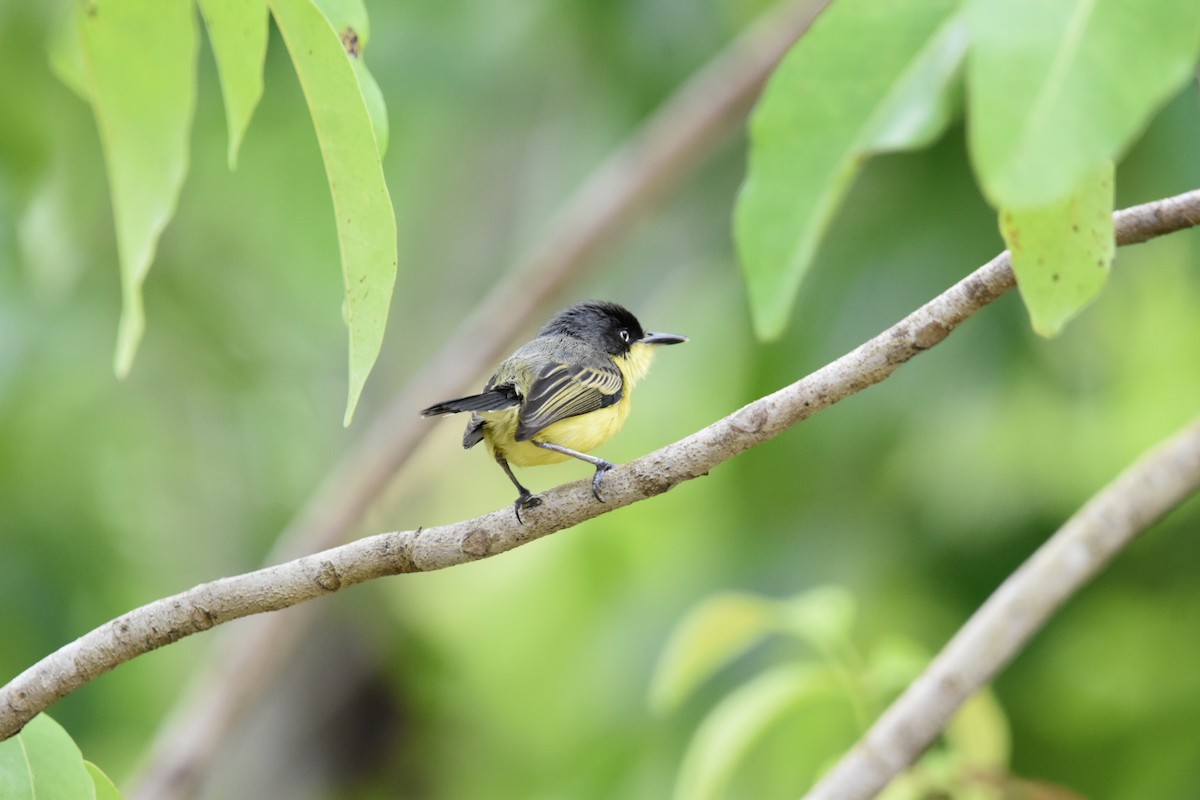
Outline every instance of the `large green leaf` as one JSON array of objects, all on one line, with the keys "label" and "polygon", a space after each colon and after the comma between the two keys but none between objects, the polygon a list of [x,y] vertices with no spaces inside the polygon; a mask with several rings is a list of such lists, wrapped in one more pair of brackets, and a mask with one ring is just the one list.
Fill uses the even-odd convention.
[{"label": "large green leaf", "polygon": [[1057,335],[1064,325],[1096,297],[1105,283],[1115,251],[1113,175],[1112,163],[1106,163],[1063,200],[1043,207],[1024,210],[1000,210],[1001,230],[1010,251],[1019,291],[1036,332],[1047,337]]},{"label": "large green leaf", "polygon": [[123,301],[115,361],[116,373],[128,374],[145,326],[141,290],[161,233],[173,214],[188,164],[188,138],[194,109],[197,35],[191,0],[91,0],[79,16],[87,76],[87,93],[93,106],[106,159],[116,227]]},{"label": "large green leaf", "polygon": [[331,25],[338,33],[355,74],[372,123],[381,157],[386,152],[389,130],[385,104],[381,90],[365,63],[365,51],[370,39],[369,18],[363,0],[314,0]]},{"label": "large green leaf", "polygon": [[969,141],[973,163],[985,193],[995,206],[1008,209],[1044,206],[1063,199],[1106,162],[1116,159],[1144,127],[1154,111],[1191,78],[1200,46],[1200,2],[1185,0],[967,0],[972,43],[968,69]]},{"label": "large green leaf", "polygon": [[349,388],[345,421],[348,425],[364,384],[380,350],[397,267],[396,223],[382,168],[376,135],[355,71],[340,36],[312,0],[269,0],[272,12],[285,41],[301,83],[315,127],[332,193],[346,294],[343,311],[349,331]]},{"label": "large green leaf", "polygon": [[958,13],[958,0],[908,0],[894,3],[877,0],[840,0],[829,7],[780,64],[767,86],[750,124],[751,145],[747,177],[735,210],[734,230],[757,333],[764,339],[779,335],[784,328],[802,278],[809,267],[819,241],[850,182],[868,154],[926,145],[944,129],[957,95],[957,74],[966,46],[966,25]]},{"label": "large green leaf", "polygon": [[91,800],[96,797],[95,785],[85,766],[80,750],[65,730],[56,722],[45,714],[40,714],[28,723],[20,733],[0,743],[0,797],[4,800]]},{"label": "large green leaf", "polygon": [[267,51],[268,35],[268,10],[265,0],[198,0],[199,8],[205,22],[217,65],[221,85],[228,128],[228,161],[231,169],[235,167],[240,144],[263,91],[263,66]]}]

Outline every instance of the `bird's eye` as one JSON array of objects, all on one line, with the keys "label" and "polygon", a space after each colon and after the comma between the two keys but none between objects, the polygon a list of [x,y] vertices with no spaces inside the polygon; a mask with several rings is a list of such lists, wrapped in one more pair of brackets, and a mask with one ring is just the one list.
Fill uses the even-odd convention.
[{"label": "bird's eye", "polygon": [[620,329],[619,334],[618,334],[621,340],[626,343],[629,343],[631,338],[630,333],[628,329]]}]

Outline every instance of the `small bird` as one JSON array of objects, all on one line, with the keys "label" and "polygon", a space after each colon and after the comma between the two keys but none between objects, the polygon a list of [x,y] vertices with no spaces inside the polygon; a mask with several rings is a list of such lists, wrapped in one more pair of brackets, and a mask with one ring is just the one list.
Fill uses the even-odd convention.
[{"label": "small bird", "polygon": [[424,417],[471,411],[462,442],[466,450],[481,442],[520,492],[513,508],[520,523],[522,510],[542,504],[514,475],[509,464],[522,467],[556,463],[574,457],[595,467],[592,490],[599,502],[603,474],[616,465],[586,453],[610,439],[623,425],[630,412],[632,386],[648,372],[657,345],[687,342],[687,336],[645,332],[633,313],[612,302],[588,301],[565,308],[544,326],[537,336],[500,364],[481,393],[432,405],[421,412]]}]

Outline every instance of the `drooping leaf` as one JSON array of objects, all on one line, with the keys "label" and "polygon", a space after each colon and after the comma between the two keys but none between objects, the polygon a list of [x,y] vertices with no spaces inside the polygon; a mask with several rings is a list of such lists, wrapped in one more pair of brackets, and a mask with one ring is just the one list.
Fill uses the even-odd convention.
[{"label": "drooping leaf", "polygon": [[100,768],[90,761],[85,761],[84,765],[94,784],[96,800],[122,800],[121,794],[111,780]]},{"label": "drooping leaf", "polygon": [[114,367],[119,376],[128,374],[145,327],[141,288],[154,256],[160,234],[173,215],[188,163],[188,140],[195,102],[197,34],[192,4],[186,0],[90,0],[79,18],[89,90],[105,156],[115,219],[123,302]]},{"label": "drooping leaf", "polygon": [[389,130],[386,108],[381,90],[365,63],[365,53],[370,37],[369,17],[363,0],[315,0],[316,4],[339,35],[356,77],[371,119],[381,157],[386,153]]},{"label": "drooping leaf", "polygon": [[876,0],[839,0],[822,13],[808,34],[794,46],[771,77],[750,123],[751,144],[747,176],[735,209],[734,233],[747,285],[755,329],[761,338],[777,337],[784,328],[799,287],[833,213],[864,159],[872,153],[923,146],[936,137],[949,119],[957,87],[956,78],[967,43],[965,22],[958,12],[958,0],[910,0],[904,3],[881,3]]},{"label": "drooping leaf", "polygon": [[199,9],[205,22],[219,74],[228,129],[228,162],[231,169],[236,167],[238,151],[251,118],[263,92],[263,67],[267,51],[269,14],[265,0],[198,0]]},{"label": "drooping leaf", "polygon": [[70,736],[59,724],[45,714],[40,714],[32,720],[16,735],[0,743],[0,798],[7,800],[90,800],[95,797],[94,783],[87,771],[79,749]]},{"label": "drooping leaf", "polygon": [[354,70],[339,35],[312,0],[269,0],[270,8],[291,55],[313,119],[332,194],[346,294],[343,309],[349,332],[349,386],[345,421],[348,425],[364,384],[380,350],[397,267],[396,223],[382,168],[376,134]]},{"label": "drooping leaf", "polygon": [[805,701],[837,691],[837,682],[828,670],[810,665],[785,665],[759,674],[722,699],[702,721],[689,744],[677,778],[674,795],[677,800],[704,800],[721,797],[732,776],[751,748],[776,721]]},{"label": "drooping leaf", "polygon": [[1020,293],[1036,332],[1047,337],[1058,335],[1064,325],[1095,298],[1104,284],[1115,252],[1114,227],[1112,216],[1114,201],[1112,164],[1108,163],[1091,175],[1066,199],[1044,207],[1021,211],[1001,209],[1001,230],[1010,251]]},{"label": "drooping leaf", "polygon": [[1200,47],[1200,4],[1187,0],[967,0],[972,45],[968,71],[969,142],[972,160],[984,191],[995,207],[1015,209],[1045,206],[1065,198],[1106,162],[1117,159],[1146,125],[1154,112],[1192,77]]},{"label": "drooping leaf", "polygon": [[707,599],[696,607],[679,623],[669,639],[655,671],[650,690],[650,705],[656,712],[664,713],[677,707],[702,683],[724,666],[759,642],[772,631],[776,605],[771,601],[755,595],[736,593],[723,593]]}]

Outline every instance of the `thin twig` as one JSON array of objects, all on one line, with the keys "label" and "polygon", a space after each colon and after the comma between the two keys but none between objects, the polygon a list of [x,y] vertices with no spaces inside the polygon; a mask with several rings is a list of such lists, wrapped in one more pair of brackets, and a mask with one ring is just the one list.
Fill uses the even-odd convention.
[{"label": "thin twig", "polygon": [[[563,207],[542,236],[451,337],[407,383],[330,472],[278,539],[265,562],[277,563],[332,547],[352,536],[368,508],[432,429],[413,412],[433,399],[463,394],[515,345],[520,333],[572,282],[579,280],[603,249],[613,243],[657,199],[682,182],[741,121],[775,64],[829,0],[788,0],[766,14],[685,83],[672,97],[593,173]],[[158,800],[191,797],[228,730],[270,681],[310,623],[311,613],[273,614],[224,633],[213,644],[212,654],[158,733],[129,796]]]},{"label": "thin twig", "polygon": [[[542,493],[543,505],[526,513],[526,524],[518,524],[508,507],[476,518],[439,527],[381,534],[265,569],[208,583],[136,609],[98,628],[39,661],[0,690],[0,738],[11,736],[36,714],[75,689],[130,658],[236,618],[287,607],[370,579],[401,573],[441,569],[495,555],[608,512],[664,492],[689,479],[703,475],[730,458],[773,437],[812,414],[888,377],[903,363],[943,340],[954,328],[1015,285],[1007,252],[1001,254],[876,337],[803,379],[746,406],[690,436],[607,473],[604,504],[592,498],[589,478]],[[1200,224],[1200,189],[1115,213],[1118,242],[1139,241]]]},{"label": "thin twig", "polygon": [[1137,536],[1200,488],[1200,417],[1133,464],[1093,498],[1015,572],[1011,575],[951,640],[920,677],[903,693],[849,752],[808,794],[805,800],[870,800],[932,744],[955,712],[971,694],[992,680],[1023,648],[1057,610]]}]

